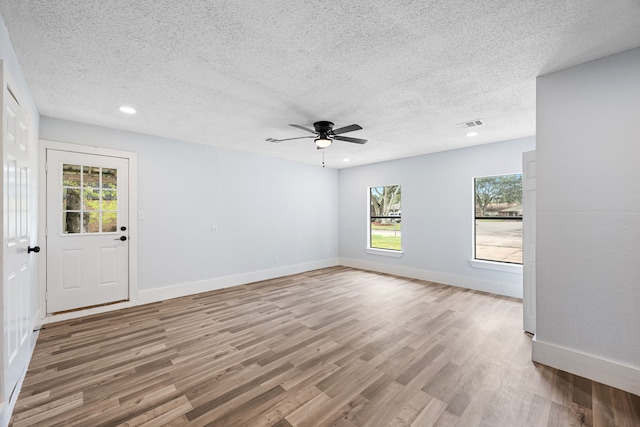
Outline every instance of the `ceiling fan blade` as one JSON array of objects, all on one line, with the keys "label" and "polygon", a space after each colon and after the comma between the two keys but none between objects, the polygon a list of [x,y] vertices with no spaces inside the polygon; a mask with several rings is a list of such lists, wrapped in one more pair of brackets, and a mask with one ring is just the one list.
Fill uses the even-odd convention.
[{"label": "ceiling fan blade", "polygon": [[274,143],[278,143],[284,141],[294,140],[301,139],[313,138],[316,136],[305,136],[301,137],[291,138],[281,139],[269,138],[265,140]]},{"label": "ceiling fan blade", "polygon": [[362,127],[356,124],[352,124],[352,125],[347,126],[333,130],[332,132],[335,136],[340,134],[362,129]]},{"label": "ceiling fan blade", "polygon": [[334,136],[333,139],[338,140],[355,143],[362,144],[364,144],[368,141],[365,139],[356,138],[341,136]]},{"label": "ceiling fan blade", "polygon": [[318,134],[315,131],[300,125],[294,124],[289,124],[289,126],[295,127],[299,129],[304,130],[311,133],[316,134]]}]

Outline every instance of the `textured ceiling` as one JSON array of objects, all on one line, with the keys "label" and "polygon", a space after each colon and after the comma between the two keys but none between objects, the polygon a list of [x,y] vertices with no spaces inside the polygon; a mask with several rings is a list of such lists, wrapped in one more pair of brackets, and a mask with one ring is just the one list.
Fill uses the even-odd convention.
[{"label": "textured ceiling", "polygon": [[[361,0],[339,1],[297,0],[188,0],[68,0],[64,1],[0,0],[0,10],[41,115],[316,164],[321,164],[322,150],[315,150],[312,138],[272,144],[264,139],[303,136],[304,132],[287,125],[293,123],[309,127],[317,120],[331,120],[339,127],[357,122],[364,129],[346,135],[370,140],[364,145],[335,141],[325,152],[327,166],[339,168],[527,136],[535,135],[535,78],[539,75],[640,46],[640,2],[636,0],[448,0]],[[480,117],[485,121],[477,136],[471,139],[455,124]],[[122,104],[134,106],[139,113],[131,117],[117,111]]]}]

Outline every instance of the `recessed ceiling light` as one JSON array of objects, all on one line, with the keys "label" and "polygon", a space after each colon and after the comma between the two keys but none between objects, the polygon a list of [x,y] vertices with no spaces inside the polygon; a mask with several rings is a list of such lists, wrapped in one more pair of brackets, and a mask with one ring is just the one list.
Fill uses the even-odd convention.
[{"label": "recessed ceiling light", "polygon": [[478,134],[478,132],[470,132],[466,134],[467,137],[471,137],[479,135]]},{"label": "recessed ceiling light", "polygon": [[132,107],[126,106],[122,106],[118,109],[122,112],[128,114],[135,114],[136,112],[136,110]]},{"label": "recessed ceiling light", "polygon": [[345,158],[344,157],[343,162],[348,162],[351,160],[349,158]]}]

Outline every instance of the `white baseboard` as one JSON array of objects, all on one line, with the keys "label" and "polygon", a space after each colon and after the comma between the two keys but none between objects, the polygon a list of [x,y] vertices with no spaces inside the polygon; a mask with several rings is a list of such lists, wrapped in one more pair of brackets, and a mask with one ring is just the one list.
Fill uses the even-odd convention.
[{"label": "white baseboard", "polygon": [[516,283],[501,283],[492,281],[477,279],[471,277],[438,272],[432,271],[372,262],[348,258],[340,258],[340,265],[384,273],[397,275],[422,280],[429,281],[470,289],[506,296],[522,299],[523,295],[522,282]]},{"label": "white baseboard", "polygon": [[256,282],[338,265],[391,274],[435,282],[507,296],[518,298],[522,298],[522,285],[501,283],[442,273],[404,267],[393,266],[347,258],[331,258],[328,259],[233,275],[208,279],[200,281],[177,284],[165,287],[139,290],[137,294],[131,301],[43,318],[44,324],[92,315],[129,307],[171,299]]},{"label": "white baseboard", "polygon": [[138,295],[137,304],[145,304],[211,291],[276,278],[339,265],[339,262],[337,258],[323,260],[258,271],[229,276],[220,277],[194,282],[185,283],[166,287],[138,291]]},{"label": "white baseboard", "polygon": [[535,336],[532,342],[532,360],[545,365],[629,392],[640,396],[640,368],[622,364],[553,344],[539,341]]},{"label": "white baseboard", "polygon": [[215,278],[194,282],[183,283],[160,288],[144,290],[138,290],[137,296],[133,296],[130,301],[49,316],[42,319],[42,324],[54,323],[117,310],[180,297],[261,281],[328,267],[339,265],[337,257],[329,259],[259,271]]}]

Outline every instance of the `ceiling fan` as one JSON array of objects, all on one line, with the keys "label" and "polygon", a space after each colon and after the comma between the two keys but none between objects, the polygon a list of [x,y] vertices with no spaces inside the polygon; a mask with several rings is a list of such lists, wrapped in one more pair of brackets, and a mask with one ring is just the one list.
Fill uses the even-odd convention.
[{"label": "ceiling fan", "polygon": [[334,123],[327,121],[318,121],[313,124],[315,130],[312,130],[306,127],[300,125],[292,124],[290,126],[298,128],[314,134],[312,135],[293,138],[280,139],[270,138],[266,139],[266,141],[277,143],[290,140],[311,138],[315,138],[314,142],[316,143],[317,149],[323,149],[329,146],[335,140],[350,142],[359,144],[363,144],[368,141],[364,139],[342,136],[340,134],[362,129],[362,127],[356,124],[354,124],[333,130]]}]

